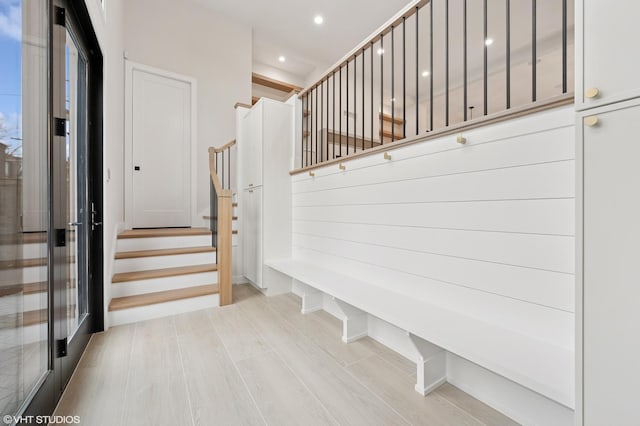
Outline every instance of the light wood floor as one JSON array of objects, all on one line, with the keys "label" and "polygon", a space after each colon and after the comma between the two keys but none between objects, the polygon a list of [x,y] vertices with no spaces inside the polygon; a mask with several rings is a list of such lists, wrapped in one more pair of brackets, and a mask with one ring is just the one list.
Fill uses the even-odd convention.
[{"label": "light wood floor", "polygon": [[233,425],[256,424],[283,425],[452,425],[512,425],[516,423],[449,384],[445,384],[427,397],[422,397],[413,390],[415,382],[415,365],[368,337],[347,345],[341,342],[341,322],[323,311],[305,315],[300,314],[300,300],[292,294],[266,298],[248,286],[234,286],[235,305],[111,328],[108,332],[94,335],[56,411],[56,415],[78,415],[85,426],[118,425]]}]

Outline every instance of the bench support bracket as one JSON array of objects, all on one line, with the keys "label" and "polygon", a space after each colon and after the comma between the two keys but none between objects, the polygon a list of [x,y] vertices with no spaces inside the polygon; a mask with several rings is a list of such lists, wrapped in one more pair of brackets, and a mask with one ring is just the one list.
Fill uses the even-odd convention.
[{"label": "bench support bracket", "polygon": [[343,330],[342,341],[345,343],[350,343],[368,335],[368,318],[367,313],[341,300],[334,297],[336,304],[343,314]]},{"label": "bench support bracket", "polygon": [[310,286],[307,285],[297,280],[294,280],[294,285],[297,290],[302,296],[302,304],[301,313],[306,314],[318,311],[323,309],[323,293]]},{"label": "bench support bracket", "polygon": [[417,353],[417,382],[414,389],[419,393],[424,396],[434,390],[442,384],[446,382],[446,351],[440,347],[429,342],[411,333],[407,332],[407,336]]}]

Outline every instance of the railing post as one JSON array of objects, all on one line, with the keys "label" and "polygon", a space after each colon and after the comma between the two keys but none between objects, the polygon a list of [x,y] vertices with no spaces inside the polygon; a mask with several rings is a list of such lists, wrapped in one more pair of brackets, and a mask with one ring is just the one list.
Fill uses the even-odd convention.
[{"label": "railing post", "polygon": [[217,254],[220,306],[228,305],[232,303],[232,194],[230,190],[225,190],[219,195],[218,202],[218,239]]}]

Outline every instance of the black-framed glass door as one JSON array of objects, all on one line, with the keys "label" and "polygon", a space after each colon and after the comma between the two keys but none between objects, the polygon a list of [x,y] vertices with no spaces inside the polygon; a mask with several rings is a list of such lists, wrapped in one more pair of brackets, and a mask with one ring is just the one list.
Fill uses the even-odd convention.
[{"label": "black-framed glass door", "polygon": [[0,416],[4,423],[18,422],[20,415],[49,415],[60,397],[92,333],[103,329],[102,238],[102,57],[84,2],[60,0],[2,0],[0,4],[0,13],[10,25],[0,29],[0,195]]}]

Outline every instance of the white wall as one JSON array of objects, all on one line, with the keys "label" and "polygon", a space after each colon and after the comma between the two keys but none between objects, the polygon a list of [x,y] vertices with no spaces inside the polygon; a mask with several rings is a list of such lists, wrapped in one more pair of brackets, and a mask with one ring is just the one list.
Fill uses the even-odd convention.
[{"label": "white wall", "polygon": [[192,77],[197,79],[198,99],[197,129],[198,141],[197,166],[197,212],[209,209],[209,192],[207,147],[220,146],[235,138],[235,115],[234,106],[236,102],[249,102],[251,98],[251,59],[252,53],[251,28],[234,22],[191,0],[176,3],[168,0],[126,0],[124,9],[125,47],[128,60]]},{"label": "white wall", "polygon": [[[303,173],[293,177],[293,234],[294,256],[311,261],[365,281],[422,299],[571,351],[574,345],[574,311],[575,157],[573,112],[570,106],[464,132],[468,140],[466,145],[457,144],[455,134],[391,151],[392,161],[382,160],[382,153],[348,162],[343,173],[335,165],[316,170],[314,179]],[[549,412],[559,410],[565,420],[571,418],[573,380],[567,380],[561,404],[548,400]],[[466,391],[490,403],[500,399],[482,389],[482,381]],[[525,420],[536,413],[509,413]]]}]

